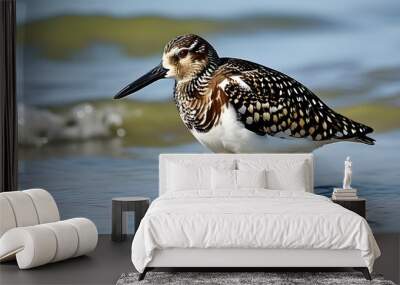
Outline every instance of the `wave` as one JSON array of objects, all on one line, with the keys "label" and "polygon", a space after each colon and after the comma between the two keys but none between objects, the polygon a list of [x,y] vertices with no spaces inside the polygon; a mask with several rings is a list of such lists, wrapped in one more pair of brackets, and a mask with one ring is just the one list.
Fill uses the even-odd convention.
[{"label": "wave", "polygon": [[119,138],[124,146],[162,147],[186,144],[193,141],[193,138],[181,121],[173,101],[144,102],[133,100],[94,100],[73,104],[67,104],[59,106],[38,107],[20,103],[18,107],[19,141],[20,146],[43,146],[49,144],[96,141]]},{"label": "wave", "polygon": [[63,112],[57,112],[47,109],[43,109],[22,104],[18,104],[18,141],[20,145],[27,146],[41,146],[50,143],[72,141],[80,141],[103,138],[109,138],[117,136],[123,137],[126,131],[121,128],[123,119],[117,108],[109,106],[101,108],[95,108],[94,104],[86,103],[81,103]]}]

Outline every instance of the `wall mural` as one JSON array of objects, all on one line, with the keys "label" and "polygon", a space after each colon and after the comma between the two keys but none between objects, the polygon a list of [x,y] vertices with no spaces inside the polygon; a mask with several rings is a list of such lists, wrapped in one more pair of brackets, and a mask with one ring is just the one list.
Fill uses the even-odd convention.
[{"label": "wall mural", "polygon": [[214,48],[205,40],[197,35],[190,34],[177,37],[169,42],[165,47],[161,63],[146,74],[121,90],[114,98],[119,99],[131,94],[162,78],[175,78],[174,99],[182,121],[198,141],[212,151],[218,153],[263,153],[310,152],[325,144],[342,141],[362,142],[373,146],[375,140],[367,136],[373,129],[341,115],[331,109],[306,87],[292,78],[280,72],[246,60],[231,58],[220,58]]},{"label": "wall mural", "polygon": [[[158,189],[158,154],[170,152],[294,152],[313,151],[316,161],[315,185],[317,193],[330,196],[334,187],[342,187],[343,161],[350,155],[352,162],[352,187],[358,188],[358,195],[367,199],[368,219],[375,232],[394,232],[400,230],[400,194],[399,152],[400,142],[400,60],[398,56],[398,30],[400,19],[394,12],[400,10],[398,1],[333,1],[320,6],[313,2],[280,1],[267,4],[260,0],[248,5],[242,1],[203,1],[198,6],[177,0],[170,0],[167,6],[162,0],[144,1],[117,0],[118,5],[105,0],[81,1],[17,0],[18,27],[17,76],[19,139],[19,188],[42,187],[48,189],[56,199],[63,218],[85,216],[95,221],[101,233],[111,232],[111,197],[132,195],[156,198]],[[119,89],[139,77],[115,96],[121,100],[111,99]],[[156,80],[163,77],[177,78],[174,88],[174,80]],[[125,96],[136,92],[135,96]]]}]

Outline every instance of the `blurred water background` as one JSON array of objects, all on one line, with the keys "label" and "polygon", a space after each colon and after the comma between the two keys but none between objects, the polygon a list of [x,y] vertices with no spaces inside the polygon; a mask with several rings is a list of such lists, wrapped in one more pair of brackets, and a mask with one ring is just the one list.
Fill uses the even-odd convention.
[{"label": "blurred water background", "polygon": [[148,70],[159,62],[163,46],[170,38],[183,33],[197,33],[208,39],[222,56],[245,58],[279,70],[299,80],[312,90],[334,109],[374,128],[375,147],[352,143],[338,143],[324,147],[314,152],[316,159],[316,193],[330,196],[333,187],[341,185],[344,158],[350,154],[353,161],[353,186],[359,188],[359,195],[368,199],[368,219],[375,232],[400,232],[400,220],[400,2],[395,0],[315,1],[217,1],[205,0],[198,4],[187,1],[142,1],[116,0],[111,3],[107,0],[65,1],[39,0],[17,0],[18,24],[18,72],[20,188],[41,187],[51,191],[58,203],[63,218],[83,216],[93,219],[102,233],[111,232],[111,198],[116,196],[139,195],[157,198],[158,184],[158,154],[170,152],[208,152],[194,140],[181,123],[172,100],[173,81],[164,80],[150,86],[128,100],[113,102],[112,97],[122,87]]}]

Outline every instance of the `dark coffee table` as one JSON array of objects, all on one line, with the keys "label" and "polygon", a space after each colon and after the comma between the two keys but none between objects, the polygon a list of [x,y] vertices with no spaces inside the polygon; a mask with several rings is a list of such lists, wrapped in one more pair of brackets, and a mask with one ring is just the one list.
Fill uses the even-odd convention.
[{"label": "dark coffee table", "polygon": [[144,216],[150,204],[150,199],[146,197],[117,197],[112,199],[112,241],[122,241],[126,239],[126,224],[127,226],[126,216],[123,212],[129,212],[133,211],[135,214],[135,233],[141,221]]}]

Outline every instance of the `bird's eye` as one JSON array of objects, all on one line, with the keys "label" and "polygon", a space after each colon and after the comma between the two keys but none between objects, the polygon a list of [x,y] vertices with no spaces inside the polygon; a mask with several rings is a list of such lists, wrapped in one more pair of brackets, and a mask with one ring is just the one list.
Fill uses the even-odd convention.
[{"label": "bird's eye", "polygon": [[179,51],[177,55],[180,59],[182,59],[186,57],[188,53],[188,50],[186,49],[182,49],[184,50]]}]

